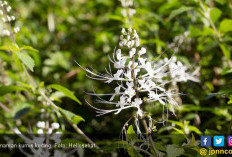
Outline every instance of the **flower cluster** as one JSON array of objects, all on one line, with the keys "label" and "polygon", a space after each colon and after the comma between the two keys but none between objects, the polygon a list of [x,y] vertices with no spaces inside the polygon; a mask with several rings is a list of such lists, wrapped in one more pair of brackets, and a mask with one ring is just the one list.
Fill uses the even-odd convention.
[{"label": "flower cluster", "polygon": [[121,6],[124,8],[121,10],[121,14],[125,17],[132,17],[136,12],[136,10],[130,7],[134,6],[133,5],[133,1],[131,0],[120,0],[121,4]]},{"label": "flower cluster", "polygon": [[[9,30],[8,26],[4,24],[6,24],[12,22],[16,20],[15,16],[9,16],[9,14],[11,10],[11,6],[5,1],[0,1],[0,14],[1,18],[0,23],[0,31],[1,29],[0,33],[1,31],[0,35],[3,36],[10,36],[10,31],[12,30]],[[13,30],[14,34],[15,33],[19,32],[20,28],[18,27],[14,27]]]},{"label": "flower cluster", "polygon": [[199,72],[199,68],[197,68],[194,72],[190,72],[188,67],[183,64],[182,62],[178,61],[176,57],[174,56],[169,62],[168,58],[165,58],[159,61],[156,65],[158,68],[159,66],[161,67],[166,64],[169,63],[167,64],[169,65],[162,69],[162,72],[166,72],[167,75],[165,75],[166,78],[170,80],[173,85],[175,85],[179,82],[186,82],[190,80],[191,81],[195,82],[199,82],[199,77],[198,79],[197,75]]},{"label": "flower cluster", "polygon": [[115,105],[116,109],[108,110],[104,110],[96,108],[90,105],[97,110],[98,115],[102,115],[107,113],[114,112],[117,114],[123,110],[129,108],[137,108],[137,114],[141,116],[142,114],[141,105],[144,103],[158,102],[163,105],[169,104],[172,106],[178,105],[173,96],[179,95],[172,90],[165,89],[166,85],[173,82],[179,82],[183,81],[186,82],[187,80],[198,81],[194,74],[188,73],[187,67],[183,65],[179,60],[178,62],[174,56],[169,59],[165,58],[165,59],[157,61],[158,60],[149,61],[146,57],[146,48],[140,46],[140,42],[139,37],[135,29],[130,28],[127,30],[123,28],[121,32],[120,40],[118,49],[114,51],[112,59],[109,57],[110,61],[113,63],[114,67],[117,71],[113,74],[110,64],[108,69],[106,70],[107,74],[105,75],[98,73],[96,73],[86,68],[81,67],[92,75],[86,75],[93,79],[106,81],[104,83],[110,83],[116,81],[118,85],[114,90],[114,93],[110,94],[104,94],[88,93],[96,96],[104,96],[112,95],[110,100],[105,100],[99,97],[97,102],[105,104],[110,104]]},{"label": "flower cluster", "polygon": [[[46,125],[45,121],[38,121],[37,124],[38,129],[39,128],[37,132],[39,134],[43,134],[46,127]],[[52,134],[54,130],[56,130],[60,128],[60,127],[59,123],[53,122],[52,124],[51,122],[51,126],[52,127],[48,128],[46,133],[48,134]]]}]

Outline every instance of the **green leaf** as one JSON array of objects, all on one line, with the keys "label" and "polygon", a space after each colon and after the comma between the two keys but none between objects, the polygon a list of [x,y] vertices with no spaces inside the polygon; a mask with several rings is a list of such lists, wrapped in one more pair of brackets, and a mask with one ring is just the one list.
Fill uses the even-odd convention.
[{"label": "green leaf", "polygon": [[217,2],[221,4],[221,5],[225,4],[227,0],[214,0]]},{"label": "green leaf", "polygon": [[78,124],[82,121],[85,121],[82,117],[71,112],[61,108],[59,108],[59,109],[64,116],[69,120],[73,122],[73,123],[77,125]]},{"label": "green leaf", "polygon": [[189,141],[189,140],[183,131],[179,129],[175,128],[173,128],[174,130],[178,132],[178,133],[183,135],[186,140]]},{"label": "green leaf", "polygon": [[212,8],[210,11],[210,17],[213,22],[216,22],[218,19],[218,17],[219,19],[222,13],[218,8]]},{"label": "green leaf", "polygon": [[222,75],[226,75],[232,73],[232,68],[226,67],[228,68],[224,68],[221,73]]},{"label": "green leaf", "polygon": [[168,19],[170,20],[176,16],[180,14],[193,9],[192,7],[188,7],[184,6],[180,8],[172,11],[170,14],[169,18]]},{"label": "green leaf", "polygon": [[129,146],[127,149],[128,153],[130,156],[131,157],[143,157],[140,153],[133,148],[133,146]]},{"label": "green leaf", "polygon": [[30,111],[31,107],[31,105],[27,103],[18,103],[18,104],[14,106],[13,113],[13,119],[16,120],[23,117],[24,116]]},{"label": "green leaf", "polygon": [[18,91],[26,91],[25,87],[24,89],[23,87],[10,85],[11,86],[0,86],[0,96],[2,96],[6,94]]},{"label": "green leaf", "polygon": [[17,66],[18,70],[23,71],[23,69],[20,61],[17,55],[15,54],[17,53],[14,53],[12,54],[13,58],[14,61],[16,66]]},{"label": "green leaf", "polygon": [[223,44],[223,43],[219,45],[223,53],[227,60],[230,60],[231,56],[230,48],[227,44]]},{"label": "green leaf", "polygon": [[56,84],[52,84],[48,86],[48,87],[52,88],[61,92],[66,96],[75,101],[81,105],[82,104],[76,97],[73,93],[74,92],[72,92],[66,88],[60,85]]},{"label": "green leaf", "polygon": [[136,134],[134,130],[132,125],[130,125],[127,131],[127,137],[128,141],[132,141],[136,139]]},{"label": "green leaf", "polygon": [[20,50],[26,50],[38,53],[39,51],[30,46],[25,46],[25,45],[21,47]]},{"label": "green leaf", "polygon": [[196,143],[194,135],[192,133],[192,137],[191,144],[193,146],[195,146],[195,142]]},{"label": "green leaf", "polygon": [[232,95],[232,89],[221,89],[223,90],[219,90],[219,93],[227,95]]},{"label": "green leaf", "polygon": [[167,148],[167,157],[175,157],[179,156],[184,153],[184,149],[182,148],[180,148],[174,145],[168,145]]},{"label": "green leaf", "polygon": [[220,32],[224,32],[225,33],[231,31],[232,31],[232,26],[231,28],[232,24],[232,20],[228,19],[224,19],[220,24],[219,29]]},{"label": "green leaf", "polygon": [[35,63],[34,61],[28,54],[19,52],[17,53],[16,54],[21,61],[33,72],[33,67],[34,69]]}]

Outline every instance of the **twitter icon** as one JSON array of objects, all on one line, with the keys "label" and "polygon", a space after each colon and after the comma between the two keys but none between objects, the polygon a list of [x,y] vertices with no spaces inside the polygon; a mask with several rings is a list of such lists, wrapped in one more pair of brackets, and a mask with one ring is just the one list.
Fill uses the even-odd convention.
[{"label": "twitter icon", "polygon": [[213,145],[216,147],[223,147],[224,145],[224,136],[214,136],[213,141]]}]

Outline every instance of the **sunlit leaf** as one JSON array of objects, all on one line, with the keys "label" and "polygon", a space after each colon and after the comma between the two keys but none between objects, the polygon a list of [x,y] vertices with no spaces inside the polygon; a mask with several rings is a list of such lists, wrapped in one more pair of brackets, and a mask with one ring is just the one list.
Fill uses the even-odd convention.
[{"label": "sunlit leaf", "polygon": [[222,32],[226,33],[227,32],[232,31],[232,26],[231,28],[232,24],[232,20],[230,19],[224,19],[220,24],[219,28],[220,32]]},{"label": "sunlit leaf", "polygon": [[9,86],[0,86],[0,96],[2,96],[6,94],[18,91],[26,91],[26,89],[22,87],[18,86],[11,85]]},{"label": "sunlit leaf", "polygon": [[180,8],[172,11],[170,14],[168,19],[170,20],[176,16],[185,12],[193,9],[192,7],[188,7],[184,6]]},{"label": "sunlit leaf", "polygon": [[16,54],[21,61],[33,72],[34,70],[33,69],[35,65],[35,62],[34,61],[28,54],[19,52],[20,53],[16,53]]},{"label": "sunlit leaf", "polygon": [[60,85],[56,84],[52,84],[47,87],[49,87],[59,91],[63,93],[64,93],[64,95],[75,101],[80,104],[82,104],[76,97],[73,93],[74,92],[72,92],[66,88]]},{"label": "sunlit leaf", "polygon": [[218,8],[212,8],[210,11],[210,17],[213,22],[216,22],[218,19],[218,17],[219,19],[222,13]]},{"label": "sunlit leaf", "polygon": [[85,121],[83,117],[82,119],[82,117],[71,112],[61,108],[59,108],[59,109],[64,116],[69,120],[73,122],[73,123],[77,125],[78,124],[82,121]]}]

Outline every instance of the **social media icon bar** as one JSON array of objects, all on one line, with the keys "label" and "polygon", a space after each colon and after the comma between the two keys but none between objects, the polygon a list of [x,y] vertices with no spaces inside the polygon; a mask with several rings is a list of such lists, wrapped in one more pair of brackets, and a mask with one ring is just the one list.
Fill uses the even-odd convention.
[{"label": "social media icon bar", "polygon": [[203,147],[207,147],[211,146],[211,136],[201,136],[201,146]]},{"label": "social media icon bar", "polygon": [[228,146],[230,146],[231,148],[232,144],[232,136],[228,136]]},{"label": "social media icon bar", "polygon": [[213,145],[216,147],[223,147],[225,142],[224,141],[224,136],[214,136],[213,141]]}]

